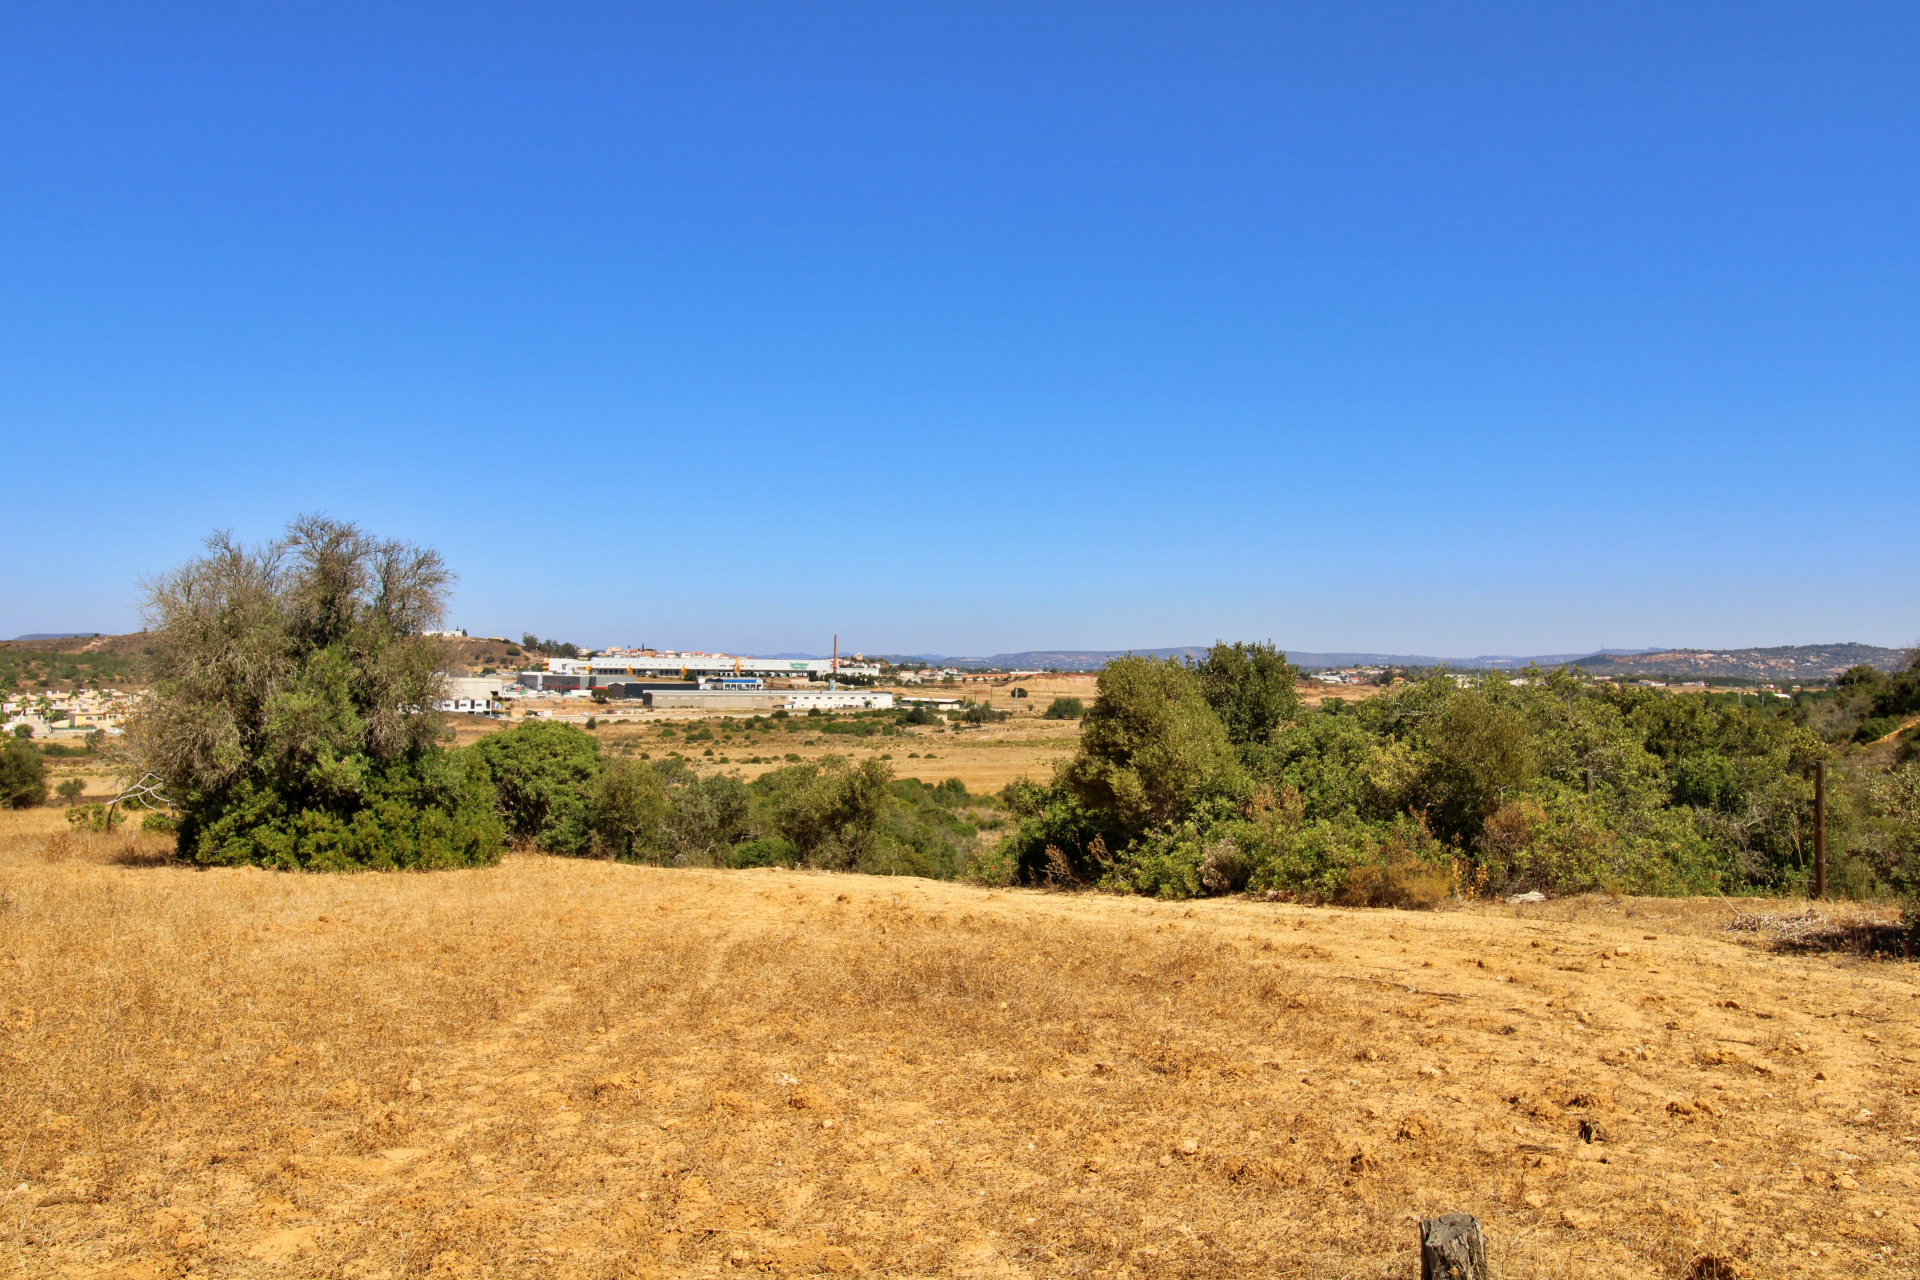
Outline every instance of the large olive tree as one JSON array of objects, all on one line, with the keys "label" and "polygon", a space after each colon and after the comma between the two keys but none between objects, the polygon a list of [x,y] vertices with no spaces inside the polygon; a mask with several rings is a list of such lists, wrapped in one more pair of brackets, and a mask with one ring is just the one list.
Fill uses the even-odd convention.
[{"label": "large olive tree", "polygon": [[440,622],[451,577],[437,551],[371,536],[354,525],[315,515],[296,518],[281,539],[250,549],[223,532],[207,539],[208,553],[146,583],[145,622],[154,634],[155,686],[134,721],[131,745],[138,765],[158,774],[181,813],[179,851],[193,862],[311,867],[467,865],[497,858],[503,841],[488,782],[439,745],[434,704],[441,694],[437,647],[422,633]]}]

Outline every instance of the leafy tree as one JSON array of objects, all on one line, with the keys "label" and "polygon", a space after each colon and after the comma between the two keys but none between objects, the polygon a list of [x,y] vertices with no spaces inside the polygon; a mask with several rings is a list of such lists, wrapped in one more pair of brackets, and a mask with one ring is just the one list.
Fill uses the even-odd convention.
[{"label": "leafy tree", "polygon": [[1066,696],[1053,699],[1043,714],[1043,719],[1054,720],[1076,720],[1084,717],[1085,709],[1082,699],[1074,696]]},{"label": "leafy tree", "polygon": [[179,852],[192,862],[326,868],[468,865],[497,859],[502,842],[489,788],[440,746],[432,706],[441,694],[437,645],[420,634],[440,624],[450,575],[436,551],[375,539],[353,525],[318,516],[301,516],[273,543],[249,550],[223,532],[207,539],[208,554],[146,583],[145,619],[152,634],[153,689],[129,727],[130,764],[159,775],[180,813]]},{"label": "leafy tree", "polygon": [[890,804],[891,767],[875,758],[856,765],[843,757],[831,754],[814,763],[792,766],[763,776],[755,785],[772,796],[768,815],[771,828],[792,845],[805,865],[850,871],[877,850],[882,823]]},{"label": "leafy tree", "polygon": [[669,810],[667,790],[659,772],[639,761],[623,760],[614,762],[599,778],[593,789],[590,809],[593,849],[604,856],[630,861],[657,853],[661,846],[664,826]]},{"label": "leafy tree", "polygon": [[663,845],[676,865],[712,865],[722,860],[728,849],[750,838],[751,799],[747,786],[737,778],[723,774],[698,775],[680,761],[665,761],[659,771],[667,783],[668,811],[663,824]]},{"label": "leafy tree", "polygon": [[590,805],[604,766],[598,741],[578,727],[548,720],[535,720],[486,736],[464,750],[478,774],[490,781],[498,798],[496,803],[509,835],[551,853],[575,855],[587,852],[593,836]]},{"label": "leafy tree", "polygon": [[526,651],[547,657],[574,658],[579,655],[579,648],[575,644],[548,639],[543,640],[532,634],[524,634],[521,647]]},{"label": "leafy tree", "polygon": [[39,754],[33,750],[21,734],[6,739],[0,750],[0,808],[13,809],[35,807],[44,803],[47,795],[46,766]]},{"label": "leafy tree", "polygon": [[1509,796],[1522,792],[1538,768],[1527,721],[1517,710],[1477,691],[1464,691],[1446,699],[1442,710],[1426,727],[1425,734],[1430,760],[1422,789],[1429,820],[1436,834],[1469,846],[1479,837],[1481,825]]},{"label": "leafy tree", "polygon": [[1258,644],[1217,642],[1194,667],[1203,695],[1223,723],[1229,741],[1237,747],[1268,742],[1277,727],[1297,717],[1300,706],[1295,686],[1298,671],[1272,643]]},{"label": "leafy tree", "polygon": [[[1109,664],[1078,755],[1057,772],[1054,787],[1017,786],[1002,797],[1016,820],[1011,833],[977,864],[977,875],[1052,884],[1083,883],[1169,896],[1265,889],[1351,903],[1428,903],[1447,886],[1667,893],[1755,887],[1777,891],[1804,883],[1811,835],[1811,765],[1831,753],[1811,729],[1776,711],[1644,688],[1597,685],[1574,670],[1486,676],[1464,687],[1444,671],[1370,700],[1280,711],[1257,698],[1261,665],[1280,656],[1250,646],[1219,646],[1184,677],[1137,658]],[[1877,745],[1830,779],[1830,857],[1862,889],[1919,882],[1905,851],[1914,846],[1898,794],[1857,774],[1869,755],[1880,770],[1895,753]],[[1906,674],[1851,682],[1883,698]],[[1191,713],[1203,671],[1218,681],[1200,705],[1214,727]],[[1233,746],[1216,708],[1239,718]]]},{"label": "leafy tree", "polygon": [[1234,789],[1242,779],[1222,722],[1209,705],[1197,674],[1176,660],[1159,661],[1131,656],[1111,662],[1099,675],[1097,700],[1085,718],[1080,749],[1060,771],[1059,784],[1086,808],[1108,814],[1116,832],[1131,837],[1173,819],[1201,797]]},{"label": "leafy tree", "polygon": [[57,785],[55,790],[62,800],[70,806],[76,803],[85,790],[85,782],[79,778],[71,778]]},{"label": "leafy tree", "polygon": [[1871,821],[1858,843],[1861,851],[1882,883],[1893,889],[1904,900],[1909,931],[1920,934],[1920,763],[1907,762],[1871,780],[1868,787]]}]

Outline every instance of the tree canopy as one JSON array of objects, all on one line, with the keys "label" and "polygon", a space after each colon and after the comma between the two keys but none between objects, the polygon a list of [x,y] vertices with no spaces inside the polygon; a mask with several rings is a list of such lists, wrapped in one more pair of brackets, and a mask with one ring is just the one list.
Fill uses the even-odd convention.
[{"label": "tree canopy", "polygon": [[179,849],[193,862],[309,867],[465,865],[497,858],[502,840],[489,786],[437,742],[438,650],[421,633],[439,625],[451,576],[436,551],[370,536],[356,526],[320,516],[301,516],[274,542],[248,549],[223,532],[207,539],[208,553],[147,583],[144,619],[153,635],[154,687],[131,724],[131,748],[139,765],[160,776],[180,812]]},{"label": "tree canopy", "polygon": [[[1866,890],[1920,883],[1920,831],[1914,828],[1899,745],[1869,717],[1915,706],[1920,673],[1850,672],[1835,695],[1857,710],[1818,729],[1819,703],[1745,705],[1744,700],[1598,682],[1577,671],[1435,675],[1352,704],[1332,697],[1317,709],[1299,702],[1285,656],[1267,645],[1219,644],[1191,665],[1123,657],[1104,669],[1079,748],[1046,787],[1026,783],[1007,792],[1019,822],[982,866],[982,874],[1039,883],[1079,883],[1172,896],[1245,888],[1364,902],[1431,896],[1432,884],[1493,891],[1614,889],[1647,893],[1793,889],[1810,874],[1812,767],[1822,759],[1841,764],[1829,817],[1838,878]],[[1878,745],[1835,756],[1867,723]]]}]

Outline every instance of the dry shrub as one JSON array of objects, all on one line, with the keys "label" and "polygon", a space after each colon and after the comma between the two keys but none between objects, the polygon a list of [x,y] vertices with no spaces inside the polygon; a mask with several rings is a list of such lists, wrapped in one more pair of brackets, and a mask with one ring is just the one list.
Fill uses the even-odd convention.
[{"label": "dry shrub", "polygon": [[1503,867],[1513,864],[1533,843],[1536,831],[1549,819],[1546,810],[1530,798],[1523,798],[1503,805],[1486,818],[1480,841],[1483,852]]},{"label": "dry shrub", "polygon": [[1200,871],[1200,879],[1203,886],[1210,894],[1226,894],[1245,888],[1253,872],[1253,864],[1239,843],[1230,838],[1223,837],[1206,846]]},{"label": "dry shrub", "polygon": [[109,832],[75,828],[54,833],[37,842],[38,856],[45,862],[57,864],[72,862],[126,866],[158,866],[173,861],[174,841],[172,836],[124,828]]},{"label": "dry shrub", "polygon": [[1453,892],[1452,876],[1447,869],[1409,856],[1399,856],[1375,865],[1357,867],[1351,871],[1334,899],[1339,905],[1427,910],[1437,906]]},{"label": "dry shrub", "polygon": [[1080,878],[1076,875],[1069,859],[1056,845],[1048,844],[1044,852],[1046,867],[1043,883],[1049,888],[1068,887],[1078,887],[1081,883]]}]

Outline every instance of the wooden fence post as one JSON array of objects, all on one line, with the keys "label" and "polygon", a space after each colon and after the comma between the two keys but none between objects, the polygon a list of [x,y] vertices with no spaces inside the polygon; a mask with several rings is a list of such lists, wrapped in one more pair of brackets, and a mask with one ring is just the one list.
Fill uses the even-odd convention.
[{"label": "wooden fence post", "polygon": [[1419,1221],[1422,1280],[1488,1280],[1484,1239],[1478,1220],[1471,1215],[1456,1213]]}]

